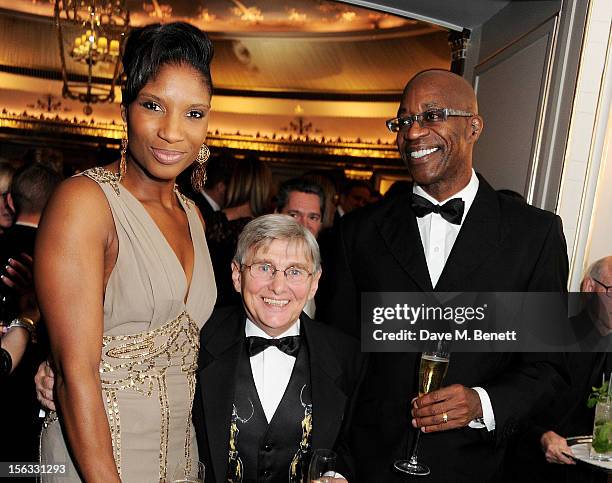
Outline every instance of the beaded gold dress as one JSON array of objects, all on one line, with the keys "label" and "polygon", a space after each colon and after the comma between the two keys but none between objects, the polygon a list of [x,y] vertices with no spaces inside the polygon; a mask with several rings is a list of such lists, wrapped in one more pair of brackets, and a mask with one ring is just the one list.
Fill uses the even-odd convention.
[{"label": "beaded gold dress", "polygon": [[[106,287],[104,299],[104,332],[100,366],[102,393],[110,426],[114,457],[123,483],[163,482],[173,476],[175,469],[189,467],[199,459],[191,417],[199,343],[199,330],[211,314],[216,298],[216,291],[210,258],[202,224],[192,202],[176,191],[177,196],[187,215],[194,249],[194,267],[191,285],[189,289],[184,271],[176,255],[143,205],[119,183],[117,175],[102,168],[94,168],[82,174],[97,182],[106,196],[112,213],[119,242],[117,261]],[[67,464],[68,475],[46,475],[43,482],[81,482],[70,457],[58,417],[52,412],[46,420],[41,436],[41,464]]]}]

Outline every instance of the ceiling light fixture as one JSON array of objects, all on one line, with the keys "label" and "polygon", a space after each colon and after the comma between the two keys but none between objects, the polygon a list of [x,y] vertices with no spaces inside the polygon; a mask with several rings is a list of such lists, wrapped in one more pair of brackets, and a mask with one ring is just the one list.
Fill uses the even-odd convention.
[{"label": "ceiling light fixture", "polygon": [[115,89],[120,72],[121,54],[129,25],[129,13],[123,0],[55,0],[55,17],[60,51],[63,85],[62,96],[85,103],[84,113],[89,116],[93,111],[91,105],[100,102],[113,102],[115,95]]}]

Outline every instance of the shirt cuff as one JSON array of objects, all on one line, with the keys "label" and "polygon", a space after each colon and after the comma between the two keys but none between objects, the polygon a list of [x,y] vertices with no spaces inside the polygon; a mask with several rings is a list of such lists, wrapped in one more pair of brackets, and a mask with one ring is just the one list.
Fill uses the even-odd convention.
[{"label": "shirt cuff", "polygon": [[474,420],[469,423],[469,427],[476,429],[480,429],[485,428],[489,431],[493,431],[495,428],[495,419],[491,402],[488,394],[486,390],[480,387],[475,387],[471,389],[474,389],[478,394],[480,400],[483,416]]},{"label": "shirt cuff", "polygon": [[327,471],[329,472],[324,473],[323,477],[331,477],[335,479],[342,479],[346,480],[346,479],[341,473],[332,471]]}]

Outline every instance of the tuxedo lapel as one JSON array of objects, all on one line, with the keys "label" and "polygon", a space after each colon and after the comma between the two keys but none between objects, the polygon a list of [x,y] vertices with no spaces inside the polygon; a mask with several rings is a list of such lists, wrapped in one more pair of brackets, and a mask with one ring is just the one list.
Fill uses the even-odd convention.
[{"label": "tuxedo lapel", "polygon": [[410,276],[422,291],[429,292],[433,290],[418,226],[415,215],[410,205],[410,194],[406,193],[395,198],[388,208],[376,221],[380,233],[389,250],[400,265]]},{"label": "tuxedo lapel", "polygon": [[305,337],[309,352],[311,372],[310,372],[313,407],[313,425],[312,442],[313,448],[330,448],[334,445],[336,437],[339,433],[347,397],[343,390],[338,385],[339,381],[342,376],[342,372],[335,355],[335,350],[329,343],[325,334],[320,329],[309,317],[302,313],[301,320]]},{"label": "tuxedo lapel", "polygon": [[503,234],[501,232],[501,218],[498,198],[495,191],[483,178],[479,176],[479,188],[473,203],[460,230],[436,287],[436,291],[451,292],[466,286],[466,282],[474,271],[498,251]]},{"label": "tuxedo lapel", "polygon": [[234,395],[234,382],[237,376],[238,364],[244,349],[245,316],[242,310],[237,310],[220,323],[218,329],[212,333],[201,349],[201,365],[198,376],[200,383],[205,425],[214,473],[218,482],[224,479],[227,472],[230,422]]}]

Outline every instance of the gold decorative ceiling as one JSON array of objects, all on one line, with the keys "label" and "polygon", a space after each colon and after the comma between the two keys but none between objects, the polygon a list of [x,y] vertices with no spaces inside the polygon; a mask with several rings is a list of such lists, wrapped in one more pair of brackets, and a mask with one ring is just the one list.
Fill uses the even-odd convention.
[{"label": "gold decorative ceiling", "polygon": [[[382,30],[405,26],[415,22],[411,20],[326,0],[298,0],[289,2],[284,0],[127,0],[127,6],[131,14],[131,24],[142,25],[154,22],[163,22],[183,20],[193,23],[206,31],[217,32],[342,32],[368,30]],[[55,0],[0,0],[0,7],[13,10],[40,15],[52,16]]]},{"label": "gold decorative ceiling", "polygon": [[[211,133],[281,138],[309,136],[321,140],[351,140],[380,144],[393,143],[394,136],[385,129],[384,120],[395,115],[404,83],[418,71],[429,68],[449,68],[450,52],[446,30],[423,22],[388,15],[336,2],[316,0],[128,0],[132,25],[181,20],[186,20],[210,32],[216,48],[212,69],[215,91],[209,128]],[[118,104],[119,92],[115,104],[96,104],[92,116],[83,116],[83,105],[61,97],[60,55],[53,13],[54,0],[0,0],[0,110],[17,115],[49,117],[92,123],[121,123]],[[94,68],[94,76],[104,79],[110,76],[101,63]]]}]

